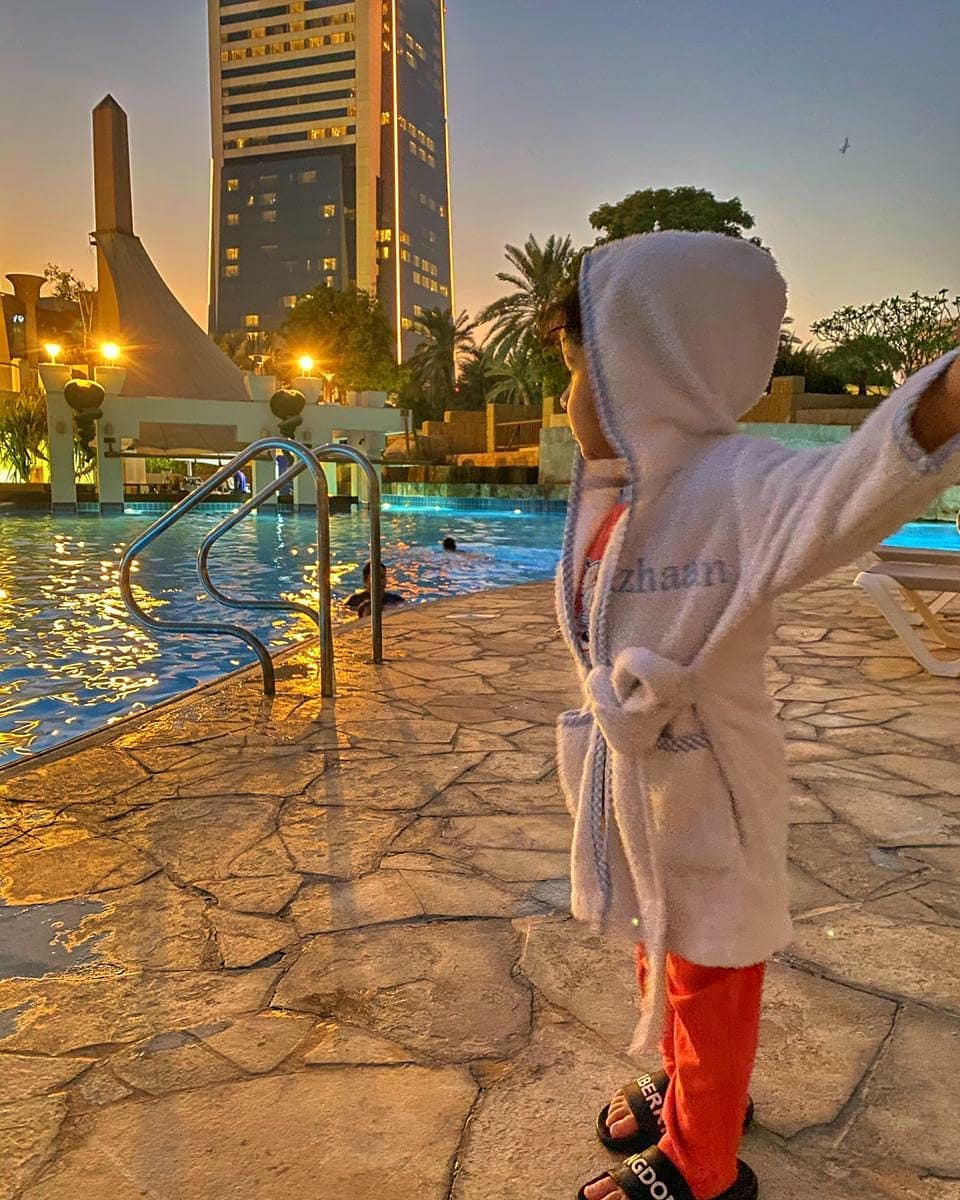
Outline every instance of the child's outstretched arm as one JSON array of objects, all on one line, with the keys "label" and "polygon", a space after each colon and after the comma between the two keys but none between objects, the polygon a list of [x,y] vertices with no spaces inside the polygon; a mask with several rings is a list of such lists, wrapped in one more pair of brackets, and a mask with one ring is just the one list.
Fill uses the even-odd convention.
[{"label": "child's outstretched arm", "polygon": [[868,551],[906,521],[918,517],[942,490],[960,481],[960,349],[921,370],[892,394],[848,441],[821,451],[792,451],[773,442],[745,448],[736,482],[741,515],[745,563],[753,595],[758,598],[778,594],[821,576]]}]

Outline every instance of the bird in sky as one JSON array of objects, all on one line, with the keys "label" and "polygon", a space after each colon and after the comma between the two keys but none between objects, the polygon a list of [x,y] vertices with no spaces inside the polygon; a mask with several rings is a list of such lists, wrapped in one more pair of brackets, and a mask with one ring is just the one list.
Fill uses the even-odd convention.
[{"label": "bird in sky", "polygon": [[850,138],[846,136],[843,144],[839,151],[844,156],[850,147]]}]

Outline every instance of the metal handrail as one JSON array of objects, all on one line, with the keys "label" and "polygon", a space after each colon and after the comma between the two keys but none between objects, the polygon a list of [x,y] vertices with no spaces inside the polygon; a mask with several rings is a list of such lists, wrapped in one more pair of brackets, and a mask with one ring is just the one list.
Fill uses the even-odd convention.
[{"label": "metal handrail", "polygon": [[[326,611],[330,618],[325,624],[322,613],[296,601],[276,600],[234,599],[221,591],[210,579],[208,561],[210,551],[217,540],[235,526],[273,494],[279,491],[308,468],[302,460],[287,470],[218,524],[202,543],[198,551],[196,564],[199,580],[206,593],[223,605],[235,609],[249,609],[293,612],[308,617],[316,623],[323,643],[320,666],[321,680],[321,693],[325,698],[334,694],[334,682],[332,647],[332,600],[330,596],[330,567],[329,523],[324,521],[321,515],[321,505],[317,505],[318,588],[326,590],[328,597]],[[324,609],[322,601],[318,608]]]},{"label": "metal handrail", "polygon": [[[303,469],[311,469],[317,485],[319,622],[322,642],[321,669],[329,672],[329,692],[324,689],[324,695],[332,694],[332,618],[330,586],[329,502],[326,480],[320,463],[311,450],[299,443],[281,437],[268,437],[253,443],[210,477],[198,488],[165,513],[126,548],[120,562],[120,591],[125,604],[133,619],[144,628],[172,633],[199,633],[237,638],[249,646],[257,656],[260,664],[265,695],[275,695],[275,673],[271,656],[263,642],[247,629],[228,624],[162,620],[147,613],[134,597],[131,581],[132,566],[141,552],[239,469],[265,451],[282,450],[299,459]],[[249,511],[263,500],[259,494],[242,507]],[[278,478],[262,494],[270,495],[282,485]],[[371,495],[379,499],[379,487]]]},{"label": "metal handrail", "polygon": [[[237,609],[287,611],[305,615],[317,622],[317,616],[311,608],[294,601],[274,601],[229,597],[212,582],[209,570],[209,556],[213,546],[270,495],[281,490],[305,470],[305,463],[295,464],[245,504],[222,520],[205,538],[197,553],[197,570],[201,585],[210,596],[225,606]],[[383,641],[382,628],[383,594],[381,589],[373,586],[373,581],[380,578],[382,558],[381,537],[381,516],[379,478],[369,459],[354,448],[339,444],[329,444],[312,450],[314,457],[320,462],[341,459],[354,463],[364,470],[370,487],[371,626],[374,664],[383,662]],[[322,692],[324,696],[332,695],[335,681],[332,673],[325,670],[326,665],[333,663],[332,631],[321,657]],[[321,637],[327,633],[321,627]]]}]

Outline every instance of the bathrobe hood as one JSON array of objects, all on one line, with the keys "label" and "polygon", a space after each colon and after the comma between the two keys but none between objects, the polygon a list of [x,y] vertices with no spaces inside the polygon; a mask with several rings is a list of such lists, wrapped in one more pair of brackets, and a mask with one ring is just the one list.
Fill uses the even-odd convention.
[{"label": "bathrobe hood", "polygon": [[597,248],[584,258],[580,285],[588,366],[602,424],[608,440],[641,474],[658,475],[702,439],[735,432],[737,420],[758,401],[769,382],[786,307],[786,286],[771,254],[748,242],[714,233],[662,232],[633,237]]}]

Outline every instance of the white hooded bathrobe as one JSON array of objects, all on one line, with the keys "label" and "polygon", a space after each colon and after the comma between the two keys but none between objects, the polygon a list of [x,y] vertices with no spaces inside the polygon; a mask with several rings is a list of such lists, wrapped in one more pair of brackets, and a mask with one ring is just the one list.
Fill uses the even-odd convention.
[{"label": "white hooded bathrobe", "polygon": [[[952,360],[950,355],[927,367],[883,403],[854,436],[842,444],[801,452],[738,432],[737,421],[766,389],[777,349],[787,290],[771,255],[752,244],[720,235],[663,232],[613,242],[585,256],[580,284],[586,355],[602,427],[619,460],[576,464],[557,590],[562,632],[577,663],[583,690],[582,709],[562,714],[558,730],[559,774],[575,823],[572,857],[573,913],[594,928],[646,944],[650,980],[632,1050],[648,1051],[662,1030],[666,952],[705,966],[740,967],[760,962],[791,941],[787,876],[788,785],[783,742],[763,676],[775,598],[844,564],[872,547],[960,477],[960,440],[927,455],[912,437],[911,414],[921,394]],[[574,608],[586,551],[609,509],[623,500],[629,505],[610,538],[593,595],[586,647],[578,633]]]}]

